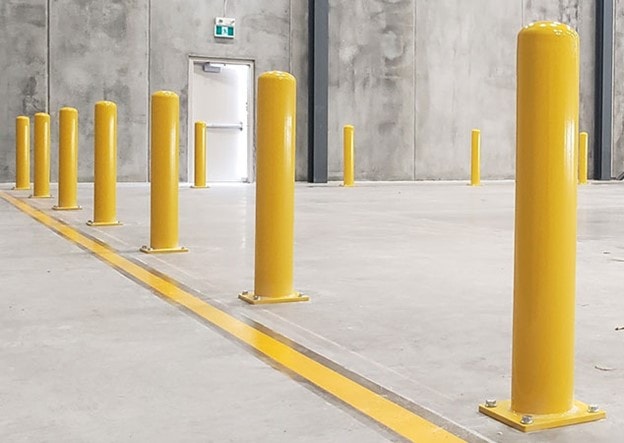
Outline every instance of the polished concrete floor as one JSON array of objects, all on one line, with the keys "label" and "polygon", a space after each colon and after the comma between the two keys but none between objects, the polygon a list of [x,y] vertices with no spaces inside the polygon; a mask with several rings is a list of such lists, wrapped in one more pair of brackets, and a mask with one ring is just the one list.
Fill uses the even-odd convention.
[{"label": "polished concrete floor", "polygon": [[[355,188],[297,185],[295,286],[312,297],[309,303],[251,308],[237,299],[238,292],[253,288],[254,186],[242,185],[180,190],[180,240],[191,253],[148,257],[137,250],[149,241],[149,185],[119,185],[119,228],[89,228],[83,223],[92,217],[92,186],[80,186],[81,212],[51,212],[52,200],[32,200],[28,203],[111,245],[123,255],[138,260],[200,292],[204,300],[283,335],[302,346],[418,405],[431,422],[467,430],[461,435],[469,441],[520,442],[619,442],[624,431],[624,406],[620,400],[624,379],[624,331],[616,331],[624,322],[624,184],[590,185],[579,189],[576,393],[579,400],[600,405],[609,413],[605,421],[525,436],[477,413],[477,404],[488,398],[509,398],[513,251],[514,183],[496,181],[474,189],[462,183],[361,184]],[[3,288],[0,303],[0,441],[318,441],[355,442],[401,440],[390,431],[270,365],[214,329],[170,305],[0,199],[0,274]]]}]

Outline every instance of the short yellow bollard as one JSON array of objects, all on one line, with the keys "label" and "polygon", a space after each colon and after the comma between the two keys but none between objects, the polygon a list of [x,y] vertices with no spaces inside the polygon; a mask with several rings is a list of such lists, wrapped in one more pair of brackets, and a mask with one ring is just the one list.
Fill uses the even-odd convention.
[{"label": "short yellow bollard", "polygon": [[151,212],[150,223],[150,246],[142,246],[141,251],[147,253],[165,253],[188,252],[186,248],[180,247],[178,241],[179,203],[179,98],[177,94],[167,91],[160,91],[152,94],[151,111]]},{"label": "short yellow bollard", "polygon": [[588,132],[581,132],[580,136],[579,151],[579,184],[584,185],[588,184]]},{"label": "short yellow bollard", "polygon": [[77,202],[78,136],[78,110],[66,107],[59,110],[59,163],[58,194],[58,205],[53,207],[53,209],[62,211],[69,210],[77,210],[81,209]]},{"label": "short yellow bollard", "polygon": [[245,292],[239,295],[240,299],[252,304],[266,304],[307,301],[308,297],[294,291],[293,280],[294,228],[294,181],[296,117],[296,80],[291,74],[280,72],[269,72],[261,75],[258,81],[257,166],[256,203],[255,283],[253,293]]},{"label": "short yellow bollard", "polygon": [[86,224],[90,226],[115,226],[120,225],[116,215],[116,192],[117,170],[117,108],[115,103],[108,101],[100,101],[95,104],[94,147],[94,218]]},{"label": "short yellow bollard", "polygon": [[577,33],[568,26],[553,22],[537,22],[523,29],[518,36],[518,70],[516,212],[512,385],[511,401],[498,402],[490,401],[480,406],[481,412],[524,432],[536,431],[597,420],[606,417],[603,411],[574,400],[574,354],[577,176],[575,155],[578,138],[579,88],[579,41]]},{"label": "short yellow bollard", "polygon": [[207,188],[206,181],[206,123],[201,121],[195,122],[195,152],[194,183],[193,188]]},{"label": "short yellow bollard", "polygon": [[34,167],[35,173],[33,187],[33,198],[51,198],[50,191],[50,116],[46,113],[36,113],[34,127]]},{"label": "short yellow bollard", "polygon": [[351,125],[345,125],[343,132],[343,152],[344,170],[343,183],[345,187],[350,187],[354,186],[355,174],[354,169],[354,127]]},{"label": "short yellow bollard", "polygon": [[481,131],[477,129],[472,130],[471,143],[471,186],[479,186],[481,181],[480,167],[481,139]]},{"label": "short yellow bollard", "polygon": [[30,119],[26,116],[18,116],[16,119],[16,184],[13,190],[30,190]]}]

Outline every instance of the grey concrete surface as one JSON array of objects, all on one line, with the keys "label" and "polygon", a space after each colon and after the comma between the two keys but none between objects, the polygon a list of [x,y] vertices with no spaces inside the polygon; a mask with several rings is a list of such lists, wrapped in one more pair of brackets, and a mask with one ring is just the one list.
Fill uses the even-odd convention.
[{"label": "grey concrete surface", "polygon": [[[50,3],[50,106],[52,121],[52,165],[58,161],[58,110],[66,105],[79,110],[79,181],[93,181],[93,142],[94,106],[97,101],[110,100],[118,104],[118,172],[120,181],[138,181],[147,180],[147,113],[148,93],[147,89],[148,31],[148,0],[105,2],[96,0],[61,0]],[[56,180],[57,167],[52,167],[52,180]]]},{"label": "grey concrete surface", "polygon": [[[122,186],[119,195],[119,218],[125,223],[121,228],[87,230],[123,253],[142,261],[200,291],[207,300],[275,330],[339,364],[472,431],[500,443],[538,442],[577,443],[590,441],[616,443],[624,430],[624,407],[619,399],[624,377],[623,335],[614,329],[624,325],[621,275],[624,269],[624,208],[621,184],[591,185],[579,189],[576,392],[579,400],[605,407],[610,418],[602,422],[524,436],[477,413],[477,404],[487,398],[505,399],[510,395],[514,185],[510,182],[488,182],[475,189],[460,183],[437,183],[360,185],[353,189],[301,185],[297,187],[295,287],[311,296],[311,303],[263,308],[247,306],[235,297],[241,291],[253,288],[254,212],[254,186],[214,186],[207,190],[180,189],[180,241],[191,253],[172,256],[143,256],[137,249],[149,240],[149,188],[144,185]],[[79,229],[87,229],[83,224],[91,215],[91,186],[80,186],[80,203],[85,209],[81,212],[54,214]],[[53,202],[37,200],[34,204],[48,212]]]},{"label": "grey concrete surface", "polygon": [[390,2],[382,0],[344,2],[335,0],[330,2],[330,68],[329,157],[329,177],[336,179],[342,177],[343,137],[342,129],[345,124],[353,124],[356,129],[356,147],[355,164],[356,176],[366,179],[412,180],[414,176],[414,76],[417,63],[414,54],[414,1],[402,0]]},{"label": "grey concrete surface", "polygon": [[624,170],[624,84],[620,81],[621,73],[624,69],[624,1],[620,0],[615,0],[616,17],[615,22],[615,34],[614,39],[616,43],[614,57],[614,110],[613,133],[614,150],[613,155],[613,176],[617,178]]},{"label": "grey concrete surface", "polygon": [[[15,118],[19,115],[33,116],[36,112],[45,112],[47,108],[47,17],[46,0],[3,0],[0,5],[0,96],[2,103],[0,107],[0,182],[15,181]],[[31,126],[35,123],[31,117]]]},{"label": "grey concrete surface", "polygon": [[259,359],[242,347],[158,297],[0,200],[0,280],[3,286],[0,295],[0,439],[4,442],[60,441],[65,442],[284,442],[353,441],[364,442],[397,441],[392,435],[326,399]]},{"label": "grey concrete surface", "polygon": [[[342,173],[342,126],[347,123],[356,124],[356,172],[360,178],[374,180],[463,179],[467,178],[470,130],[477,125],[483,130],[483,178],[512,178],[514,173],[515,79],[515,37],[521,26],[535,20],[561,20],[575,26],[581,35],[581,129],[593,132],[594,94],[595,1],[570,0],[478,0],[471,2],[428,0],[385,0],[342,2],[330,1],[330,104],[329,157],[330,178],[339,179]],[[227,14],[238,18],[238,38],[232,42],[217,42],[212,36],[213,18],[223,14],[223,0],[151,2],[140,0],[101,2],[90,0],[50,2],[50,40],[47,44],[46,4],[43,0],[6,1],[0,7],[0,53],[5,75],[0,82],[0,95],[8,105],[0,109],[0,182],[13,181],[14,117],[21,112],[30,114],[49,106],[55,118],[59,106],[72,105],[81,110],[80,178],[88,182],[92,177],[92,103],[104,97],[120,102],[120,177],[126,181],[144,181],[148,176],[148,94],[159,89],[171,89],[181,95],[181,179],[188,179],[187,127],[188,56],[193,54],[207,57],[256,60],[256,74],[269,69],[289,70],[297,75],[299,106],[297,148],[297,178],[307,178],[307,0],[229,1]],[[624,89],[615,81],[614,176],[624,171]],[[615,79],[624,58],[621,34],[624,3],[617,1]],[[53,165],[56,161],[56,122],[53,118]],[[46,70],[51,70],[49,104]],[[590,149],[590,169],[594,150]]]}]

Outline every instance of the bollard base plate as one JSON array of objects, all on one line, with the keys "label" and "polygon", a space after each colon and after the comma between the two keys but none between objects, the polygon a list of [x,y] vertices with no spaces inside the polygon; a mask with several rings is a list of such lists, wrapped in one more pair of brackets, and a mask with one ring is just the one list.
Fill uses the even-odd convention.
[{"label": "bollard base plate", "polygon": [[292,295],[284,297],[269,297],[257,296],[252,292],[244,292],[239,294],[238,298],[250,304],[254,305],[258,305],[279,304],[286,303],[303,302],[311,300],[309,297],[303,294],[296,292]]},{"label": "bollard base plate", "polygon": [[36,195],[30,195],[29,198],[34,199],[51,199],[52,197],[52,195],[42,195],[44,196]]},{"label": "bollard base plate", "polygon": [[29,185],[29,187],[13,187],[12,190],[17,191],[30,191],[32,189]]},{"label": "bollard base plate", "polygon": [[82,210],[82,207],[78,206],[67,207],[53,206],[53,208],[52,209],[56,211],[71,211]]},{"label": "bollard base plate", "polygon": [[120,226],[123,224],[122,223],[118,221],[108,222],[96,222],[89,220],[86,224],[91,227],[99,227],[116,226]]},{"label": "bollard base plate", "polygon": [[182,247],[170,248],[153,248],[146,246],[144,246],[140,248],[140,252],[142,252],[148,254],[162,254],[181,253],[185,253],[190,251],[186,248]]},{"label": "bollard base plate", "polygon": [[194,185],[189,187],[192,189],[207,189],[210,187],[208,186],[196,186]]},{"label": "bollard base plate", "polygon": [[573,409],[563,414],[531,415],[532,420],[531,423],[523,424],[523,418],[529,414],[517,413],[511,410],[511,400],[506,401],[498,402],[497,406],[489,408],[484,404],[479,405],[479,412],[520,431],[525,432],[532,432],[585,423],[601,420],[606,418],[606,412],[602,410],[595,412],[590,412],[587,404],[575,400]]}]

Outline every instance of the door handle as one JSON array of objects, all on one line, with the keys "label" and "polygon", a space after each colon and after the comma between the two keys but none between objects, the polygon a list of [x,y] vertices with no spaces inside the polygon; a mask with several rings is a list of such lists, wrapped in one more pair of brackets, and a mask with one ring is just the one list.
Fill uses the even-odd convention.
[{"label": "door handle", "polygon": [[243,122],[238,122],[240,123],[232,124],[210,123],[209,122],[206,126],[207,129],[234,129],[242,131],[244,130],[244,126]]}]

